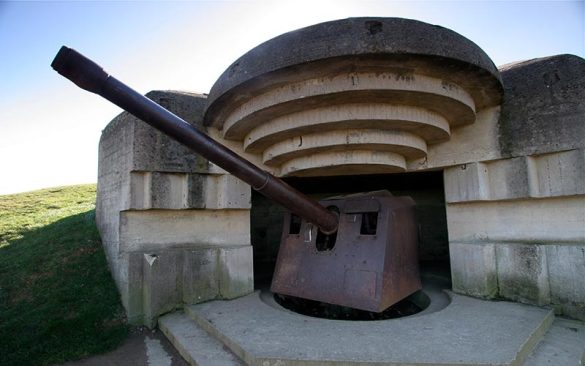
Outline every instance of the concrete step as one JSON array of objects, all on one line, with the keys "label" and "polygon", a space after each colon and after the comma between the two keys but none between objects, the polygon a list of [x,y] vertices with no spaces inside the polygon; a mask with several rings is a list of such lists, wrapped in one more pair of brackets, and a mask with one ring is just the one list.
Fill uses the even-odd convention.
[{"label": "concrete step", "polygon": [[542,340],[531,355],[526,359],[525,366],[550,366],[565,365],[570,366],[574,365],[585,366],[585,323],[578,321],[560,318],[556,318],[548,332],[544,336]]},{"label": "concrete step", "polygon": [[246,365],[232,353],[220,342],[198,326],[186,315],[181,312],[176,312],[159,318],[159,327],[161,330],[187,362],[192,365],[205,366],[242,366]]}]

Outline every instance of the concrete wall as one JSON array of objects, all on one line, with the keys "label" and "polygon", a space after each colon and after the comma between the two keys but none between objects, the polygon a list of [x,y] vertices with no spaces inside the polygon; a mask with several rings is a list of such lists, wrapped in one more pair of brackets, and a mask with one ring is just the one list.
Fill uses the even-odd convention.
[{"label": "concrete wall", "polygon": [[[158,316],[186,304],[191,304],[218,298],[234,298],[253,291],[252,249],[250,243],[249,213],[250,207],[250,188],[246,185],[127,113],[122,113],[107,126],[100,141],[98,191],[96,218],[109,263],[131,323],[153,326]],[[148,96],[196,126],[200,126],[205,100],[203,96],[177,92],[150,92]]]},{"label": "concrete wall", "polygon": [[[505,91],[504,102],[500,110],[487,113],[500,114],[500,118],[488,118],[481,128],[478,123],[455,132],[450,142],[429,153],[428,165],[450,165],[444,171],[453,284],[454,291],[474,296],[507,299],[531,304],[553,306],[558,313],[585,320],[585,191],[585,60],[566,55],[528,61],[501,68]],[[457,144],[459,133],[466,136]]]}]

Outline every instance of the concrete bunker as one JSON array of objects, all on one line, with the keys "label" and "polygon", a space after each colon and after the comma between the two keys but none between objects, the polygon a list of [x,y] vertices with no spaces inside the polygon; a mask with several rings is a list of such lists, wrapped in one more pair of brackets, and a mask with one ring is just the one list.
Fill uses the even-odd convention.
[{"label": "concrete bunker", "polygon": [[[484,298],[501,298],[555,308],[556,312],[580,319],[585,319],[584,259],[580,253],[585,249],[584,214],[585,142],[585,62],[576,56],[562,55],[496,68],[479,46],[450,30],[412,20],[393,18],[353,18],[315,25],[279,36],[248,52],[225,71],[207,96],[178,92],[151,92],[150,97],[267,170],[319,195],[340,190],[354,192],[386,181],[400,190],[414,190],[404,186],[427,184],[434,207],[427,238],[436,244],[423,247],[421,260],[448,263],[454,292]],[[97,220],[112,271],[131,322],[154,325],[159,315],[185,305],[246,295],[267,276],[273,246],[258,244],[280,233],[273,224],[264,227],[255,220],[272,220],[274,209],[267,206],[237,179],[161,135],[127,114],[120,115],[105,129],[100,144]],[[360,182],[359,190],[347,186]]]}]

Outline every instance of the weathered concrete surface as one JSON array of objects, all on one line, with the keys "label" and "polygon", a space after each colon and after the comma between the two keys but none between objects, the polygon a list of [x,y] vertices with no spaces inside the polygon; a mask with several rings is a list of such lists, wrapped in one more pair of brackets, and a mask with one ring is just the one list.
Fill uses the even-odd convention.
[{"label": "weathered concrete surface", "polygon": [[505,90],[499,127],[499,143],[504,156],[518,156],[538,154],[581,148],[585,139],[585,60],[574,55],[558,55],[505,65],[500,69]]},{"label": "weathered concrete surface", "polygon": [[549,277],[547,261],[547,257],[545,253],[546,248],[540,245],[526,244],[495,244],[496,254],[498,285],[499,295],[507,299],[532,304],[543,306],[551,303]]},{"label": "weathered concrete surface", "polygon": [[252,259],[252,246],[230,247],[201,247],[193,246],[182,248],[165,248],[157,250],[123,253],[120,268],[126,281],[121,283],[120,292],[127,311],[129,322],[147,325],[151,328],[155,326],[159,315],[181,308],[186,304],[195,304],[216,299],[230,299],[251,293],[254,288]]},{"label": "weathered concrete surface", "polygon": [[498,292],[496,252],[495,245],[490,243],[455,243],[451,242],[449,247],[451,262],[452,285],[455,292],[477,297],[488,298],[495,298]]},{"label": "weathered concrete surface", "polygon": [[[450,142],[430,146],[426,160],[420,162],[421,169],[444,166],[445,189],[454,290],[460,293],[489,298],[498,297],[532,304],[553,306],[557,313],[579,319],[585,319],[585,289],[582,284],[585,259],[579,252],[585,245],[585,110],[582,96],[585,83],[585,61],[574,56],[562,55],[505,66],[501,69],[506,89],[505,100],[499,120],[493,118],[454,130]],[[496,255],[485,261],[485,249],[494,247]],[[416,168],[417,161],[411,161],[408,168]],[[473,248],[477,248],[480,252],[472,254]]]},{"label": "weathered concrete surface", "polygon": [[125,211],[120,213],[120,252],[147,251],[190,247],[250,245],[249,210],[145,210],[143,211]]},{"label": "weathered concrete surface", "polygon": [[253,259],[252,246],[248,246],[228,248],[223,248],[219,249],[218,260],[219,292],[220,297],[226,299],[232,299],[249,293],[254,289],[253,268]]},{"label": "weathered concrete surface", "polygon": [[215,123],[215,116],[219,113],[218,101],[233,97],[239,92],[239,87],[254,84],[262,86],[263,80],[270,79],[270,83],[278,82],[284,77],[280,74],[300,73],[299,65],[308,65],[320,63],[320,67],[331,65],[333,60],[345,57],[351,60],[345,65],[350,69],[362,55],[372,55],[387,64],[388,59],[393,57],[402,62],[413,59],[412,55],[422,55],[424,59],[432,59],[432,63],[441,64],[444,73],[456,69],[463,84],[470,74],[481,77],[483,87],[476,90],[483,100],[483,104],[497,104],[499,99],[498,94],[491,96],[487,90],[500,88],[497,70],[487,55],[471,41],[448,29],[409,19],[393,18],[350,18],[315,25],[284,34],[266,42],[250,51],[232,64],[220,77],[212,89],[209,96],[210,104],[207,111],[207,124]]},{"label": "weathered concrete surface", "polygon": [[197,250],[192,250],[185,252],[183,266],[184,278],[193,280],[191,281],[184,281],[183,286],[183,302],[187,304],[193,304],[211,300],[216,298],[219,292],[219,281],[217,277],[219,250],[201,249]]},{"label": "weathered concrete surface", "polygon": [[144,324],[153,327],[156,323],[158,315],[174,310],[181,304],[182,297],[181,289],[183,253],[176,251],[167,251],[157,254],[143,254],[142,275]]},{"label": "weathered concrete surface", "polygon": [[[470,201],[447,204],[447,217],[450,245],[451,267],[453,279],[453,290],[459,293],[486,298],[498,297],[531,304],[553,306],[556,312],[577,319],[585,320],[585,245],[585,195],[577,195],[543,198],[527,198],[511,200],[490,200],[493,196],[493,184],[485,184],[483,190],[478,187],[478,182],[490,180],[478,178],[472,170],[471,179],[466,179],[467,185],[452,185],[448,199],[484,199],[476,201]],[[499,187],[514,184],[512,180],[505,180]],[[522,194],[540,192],[528,187]],[[461,176],[460,169],[456,169],[454,175]],[[508,188],[507,193],[515,191]]]},{"label": "weathered concrete surface", "polygon": [[551,245],[546,247],[546,252],[552,303],[558,312],[585,321],[585,244],[575,244],[573,245]]},{"label": "weathered concrete surface", "polygon": [[191,365],[206,366],[236,366],[244,364],[219,341],[211,336],[205,331],[196,325],[189,317],[182,313],[173,313],[161,317],[159,323],[160,328],[171,341],[178,351]]},{"label": "weathered concrete surface", "polygon": [[452,294],[452,303],[441,311],[429,314],[385,321],[334,321],[303,316],[276,308],[263,302],[257,293],[228,302],[213,302],[187,307],[186,311],[199,325],[219,339],[248,364],[257,366],[276,365],[317,365],[328,364],[357,365],[361,364],[394,365],[520,365],[550,326],[554,317],[551,311],[514,303],[482,301]]},{"label": "weathered concrete surface", "polygon": [[[208,166],[208,161],[199,155],[194,153],[186,147],[124,112],[104,130],[102,140],[108,139],[111,133],[119,133],[114,130],[110,132],[110,127],[116,126],[116,120],[120,119],[120,123],[129,123],[133,125],[132,131],[134,135],[132,143],[133,151],[131,171],[179,172],[207,172]],[[205,95],[190,93],[182,91],[150,91],[146,96],[198,128],[202,128],[203,109],[207,103],[207,99]]]},{"label": "weathered concrete surface", "polygon": [[539,199],[531,199],[503,201],[485,201],[448,204],[447,211],[449,238],[450,242],[467,242],[472,241],[491,242],[520,241],[536,243],[556,243],[566,242],[585,243],[585,228],[583,224],[585,220],[585,195]]},{"label": "weathered concrete surface", "polygon": [[155,172],[145,171],[131,171],[130,176],[130,196],[129,209],[137,210],[160,209],[170,209],[174,210],[189,209],[250,209],[250,187],[239,179],[225,172],[219,172],[206,174],[198,173]]},{"label": "weathered concrete surface", "polygon": [[454,292],[485,298],[503,298],[530,304],[553,307],[556,313],[581,320],[585,320],[585,259],[585,245],[576,243],[538,243],[517,241],[519,242],[473,243],[450,243],[451,267]]},{"label": "weathered concrete surface", "polygon": [[532,198],[584,195],[585,191],[585,162],[585,148],[546,154],[463,164],[444,169],[446,202],[453,203],[475,201],[487,201],[508,200],[533,197]]},{"label": "weathered concrete surface", "polygon": [[501,154],[498,142],[498,120],[500,113],[500,106],[494,106],[477,112],[475,123],[468,125],[459,127],[451,130],[450,140],[428,145],[427,157],[420,159],[415,159],[408,161],[407,170],[412,171],[434,169],[442,169],[452,166],[477,162],[482,162],[501,158]]}]

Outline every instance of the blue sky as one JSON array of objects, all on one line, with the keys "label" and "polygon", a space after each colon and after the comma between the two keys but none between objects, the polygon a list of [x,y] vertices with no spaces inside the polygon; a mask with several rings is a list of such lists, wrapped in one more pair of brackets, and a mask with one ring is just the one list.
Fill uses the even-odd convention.
[{"label": "blue sky", "polygon": [[49,65],[61,45],[73,47],[99,63],[116,77],[143,93],[156,89],[172,89],[207,92],[225,68],[244,53],[260,43],[285,32],[324,21],[356,16],[391,16],[417,19],[449,28],[472,40],[486,51],[496,65],[527,59],[568,52],[585,58],[585,1],[346,1],[342,0],[250,1],[74,1],[0,2],[0,172],[0,195],[59,185],[95,182],[97,178],[97,147],[101,131],[120,110],[99,97],[81,90],[54,72]]}]

